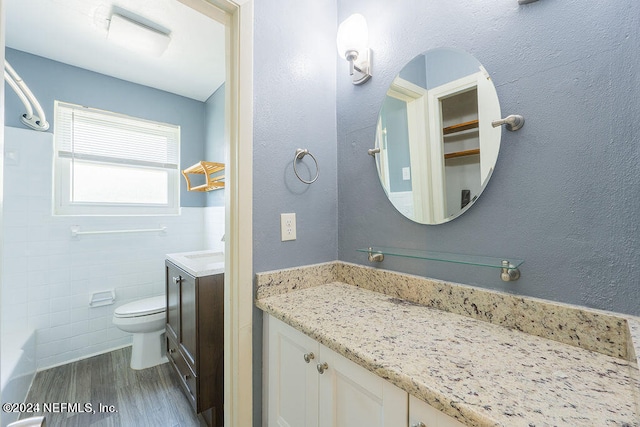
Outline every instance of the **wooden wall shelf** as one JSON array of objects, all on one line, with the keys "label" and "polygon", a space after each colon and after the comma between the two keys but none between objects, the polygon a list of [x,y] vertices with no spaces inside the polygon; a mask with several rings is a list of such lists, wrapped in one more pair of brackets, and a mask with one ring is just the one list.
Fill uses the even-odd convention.
[{"label": "wooden wall shelf", "polygon": [[473,129],[477,129],[479,126],[479,120],[473,120],[467,122],[461,123],[443,128],[443,135],[448,135],[468,130]]},{"label": "wooden wall shelf", "polygon": [[473,149],[455,152],[448,153],[444,154],[444,159],[449,159],[474,155],[479,155],[480,153],[480,148],[475,148],[477,149]]},{"label": "wooden wall shelf", "polygon": [[[215,190],[224,188],[224,174],[213,176],[215,174],[224,171],[225,167],[224,163],[209,162],[205,161],[201,161],[181,171],[186,181],[188,191],[197,191],[202,192]],[[189,174],[205,175],[206,180],[205,184],[192,187]]]}]

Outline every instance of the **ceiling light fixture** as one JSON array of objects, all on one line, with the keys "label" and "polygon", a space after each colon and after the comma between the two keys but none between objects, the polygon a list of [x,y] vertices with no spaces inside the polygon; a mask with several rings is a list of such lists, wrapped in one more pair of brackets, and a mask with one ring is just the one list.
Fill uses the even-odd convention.
[{"label": "ceiling light fixture", "polygon": [[167,48],[171,39],[169,33],[162,32],[156,29],[127,17],[114,13],[111,17],[107,38],[117,44],[135,52],[146,54],[157,57],[161,56]]}]

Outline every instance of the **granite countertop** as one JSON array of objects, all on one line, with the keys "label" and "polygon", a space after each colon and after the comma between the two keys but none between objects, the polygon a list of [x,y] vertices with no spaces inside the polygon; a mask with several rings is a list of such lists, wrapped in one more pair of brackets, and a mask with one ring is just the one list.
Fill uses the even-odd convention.
[{"label": "granite countertop", "polygon": [[262,297],[255,302],[258,307],[401,388],[439,410],[469,426],[572,426],[640,426],[640,376],[635,362],[566,344],[464,316],[414,303],[403,299],[340,282],[334,282]]},{"label": "granite countertop", "polygon": [[225,257],[223,252],[216,252],[209,250],[198,251],[166,254],[166,259],[195,277],[201,277],[223,273],[225,269]]}]

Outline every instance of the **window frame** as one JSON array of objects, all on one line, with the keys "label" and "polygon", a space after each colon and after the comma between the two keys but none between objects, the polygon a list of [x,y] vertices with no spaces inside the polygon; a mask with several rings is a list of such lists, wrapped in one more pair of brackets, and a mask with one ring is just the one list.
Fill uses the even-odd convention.
[{"label": "window frame", "polygon": [[[79,105],[57,100],[54,103],[54,118],[53,189],[53,216],[137,216],[180,215],[180,145],[181,131],[180,126],[171,124],[144,119],[119,113]],[[158,125],[166,127],[176,133],[177,149],[176,157],[177,163],[175,168],[134,165],[116,161],[85,159],[79,156],[78,161],[108,165],[132,167],[138,169],[151,169],[167,171],[167,204],[139,203],[93,202],[78,202],[71,201],[71,165],[74,159],[72,155],[61,155],[60,134],[55,130],[62,125],[58,122],[58,109],[61,107],[88,110],[96,114],[101,114],[111,117],[120,117],[131,120]]]}]

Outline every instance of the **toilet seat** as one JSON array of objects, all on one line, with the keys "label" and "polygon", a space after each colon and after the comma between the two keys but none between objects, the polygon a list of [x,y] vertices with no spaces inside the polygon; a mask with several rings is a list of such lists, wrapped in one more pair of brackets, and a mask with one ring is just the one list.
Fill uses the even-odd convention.
[{"label": "toilet seat", "polygon": [[165,312],[166,308],[166,303],[165,296],[157,296],[128,303],[116,308],[114,312],[114,317],[119,318],[130,318],[146,316]]}]

